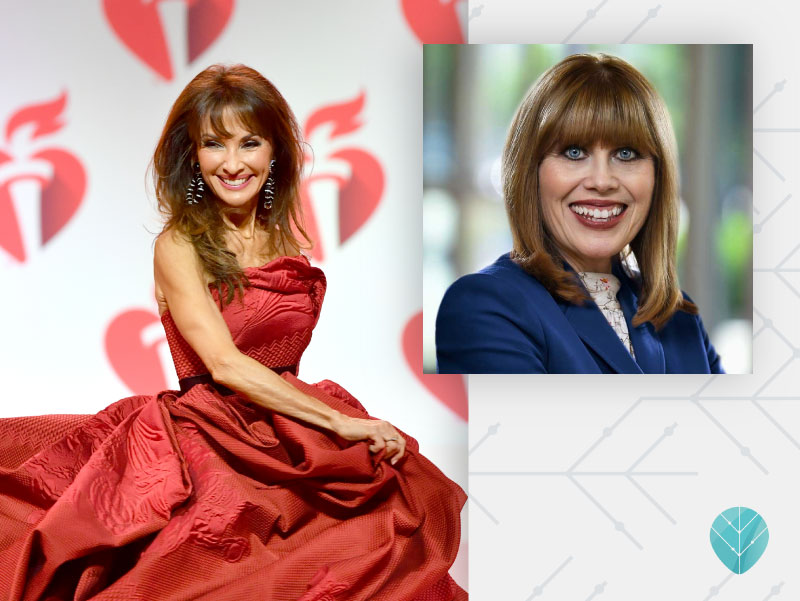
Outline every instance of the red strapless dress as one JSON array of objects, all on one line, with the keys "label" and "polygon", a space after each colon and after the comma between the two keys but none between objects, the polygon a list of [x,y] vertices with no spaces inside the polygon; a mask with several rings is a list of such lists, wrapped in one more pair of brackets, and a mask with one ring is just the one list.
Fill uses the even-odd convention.
[{"label": "red strapless dress", "polygon": [[[395,467],[369,453],[366,442],[349,443],[328,432],[253,405],[211,381],[202,362],[182,338],[167,312],[162,319],[183,390],[122,399],[95,415],[53,415],[0,420],[0,600],[140,601],[205,599],[215,601],[466,600],[467,594],[447,575],[459,545],[463,491],[418,452],[418,444],[408,436],[407,456]],[[301,257],[283,257],[261,267],[246,270],[251,283],[243,298],[224,307],[223,315],[240,350],[277,371],[300,390],[351,416],[368,416],[360,403],[336,383],[325,381],[311,385],[296,378],[297,365],[317,321],[326,286],[324,274]]]}]

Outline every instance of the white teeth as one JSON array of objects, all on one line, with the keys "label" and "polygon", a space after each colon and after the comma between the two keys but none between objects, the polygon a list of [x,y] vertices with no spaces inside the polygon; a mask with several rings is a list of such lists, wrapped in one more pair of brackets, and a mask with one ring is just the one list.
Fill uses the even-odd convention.
[{"label": "white teeth", "polygon": [[229,185],[233,186],[237,186],[241,185],[249,179],[250,178],[244,178],[232,180],[224,179],[226,178],[221,178],[223,182]]},{"label": "white teeth", "polygon": [[573,204],[569,208],[577,214],[591,218],[593,220],[606,220],[610,217],[614,217],[620,214],[624,208],[622,205],[615,205],[610,209],[589,208],[588,206],[577,204]]}]

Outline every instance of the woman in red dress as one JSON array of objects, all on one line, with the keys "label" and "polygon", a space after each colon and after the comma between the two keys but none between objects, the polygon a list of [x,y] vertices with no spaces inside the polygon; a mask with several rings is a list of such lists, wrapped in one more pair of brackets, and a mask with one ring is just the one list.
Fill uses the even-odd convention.
[{"label": "woman in red dress", "polygon": [[155,244],[155,293],[182,390],[121,399],[96,415],[56,415],[0,420],[0,601],[208,600],[350,601],[467,599],[447,573],[458,550],[464,492],[418,452],[418,444],[387,422],[370,418],[358,401],[332,381],[310,385],[297,378],[298,363],[318,318],[326,286],[324,274],[299,253],[308,241],[299,220],[298,195],[304,153],[296,121],[284,99],[271,83],[247,66],[214,66],[203,71],[181,93],[170,113],[153,159],[157,198],[167,221]]}]

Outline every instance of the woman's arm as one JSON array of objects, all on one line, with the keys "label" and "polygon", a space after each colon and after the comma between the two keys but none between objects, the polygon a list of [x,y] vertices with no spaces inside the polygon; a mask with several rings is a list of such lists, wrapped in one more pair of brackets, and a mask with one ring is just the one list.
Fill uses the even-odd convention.
[{"label": "woman's arm", "polygon": [[708,335],[704,327],[702,320],[698,313],[695,317],[702,336],[703,344],[709,367],[709,373],[714,374],[724,374],[725,371],[722,365],[720,357],[711,343]]},{"label": "woman's arm", "polygon": [[514,287],[489,274],[479,273],[465,276],[456,281],[446,292],[439,308],[436,320],[437,373],[487,374],[492,373],[546,373],[546,353],[543,330],[538,319],[531,315],[528,307],[530,300],[526,301]]},{"label": "woman's arm", "polygon": [[215,381],[230,388],[251,401],[268,409],[332,431],[348,440],[371,440],[370,451],[376,452],[384,448],[394,464],[404,455],[405,440],[390,423],[380,420],[352,418],[337,411],[312,396],[304,394],[271,370],[238,350],[234,343],[226,323],[209,290],[202,266],[191,244],[170,230],[159,236],[155,244],[154,273],[156,284],[165,298],[173,320],[181,334],[201,359]]}]

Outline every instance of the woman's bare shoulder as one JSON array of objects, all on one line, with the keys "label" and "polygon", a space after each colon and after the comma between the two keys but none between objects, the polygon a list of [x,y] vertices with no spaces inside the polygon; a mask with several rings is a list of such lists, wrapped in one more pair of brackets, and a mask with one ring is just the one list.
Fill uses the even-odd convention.
[{"label": "woman's bare shoulder", "polygon": [[196,254],[190,241],[183,235],[173,228],[162,231],[156,238],[154,248],[154,256],[156,261],[163,258],[174,259],[179,259],[195,258]]},{"label": "woman's bare shoulder", "polygon": [[181,272],[186,271],[202,275],[204,271],[198,254],[191,242],[182,234],[173,229],[168,229],[159,234],[154,244],[154,261],[156,272],[169,273],[177,271]]},{"label": "woman's bare shoulder", "polygon": [[168,309],[167,298],[193,290],[202,290],[207,287],[209,279],[191,242],[178,232],[170,229],[163,232],[156,238],[154,249],[154,278],[156,299],[161,314]]}]

